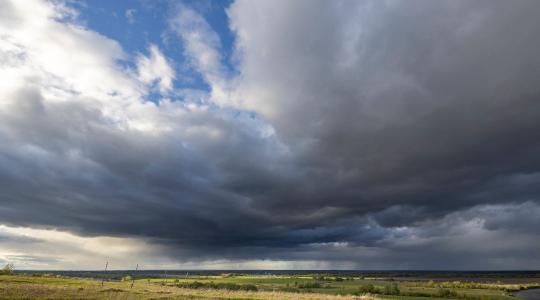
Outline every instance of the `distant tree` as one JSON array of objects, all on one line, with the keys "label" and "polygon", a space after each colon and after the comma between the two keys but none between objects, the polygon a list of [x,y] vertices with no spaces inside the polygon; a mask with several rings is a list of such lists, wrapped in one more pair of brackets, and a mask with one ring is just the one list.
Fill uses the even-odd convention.
[{"label": "distant tree", "polygon": [[0,271],[0,275],[12,275],[14,270],[14,265],[11,263],[7,263]]},{"label": "distant tree", "polygon": [[364,284],[366,285],[361,285],[358,290],[358,293],[361,294],[371,293],[372,294],[377,293],[377,289],[375,288],[373,284]]},{"label": "distant tree", "polygon": [[326,279],[327,278],[323,275],[319,275],[314,278],[315,279],[321,281],[325,281]]},{"label": "distant tree", "polygon": [[444,298],[448,298],[457,296],[457,295],[456,291],[439,287],[436,293],[436,296],[439,297]]},{"label": "distant tree", "polygon": [[306,282],[306,283],[298,285],[298,288],[303,289],[321,288],[321,284],[317,282]]},{"label": "distant tree", "polygon": [[399,295],[400,293],[400,291],[398,285],[394,283],[390,284],[392,285],[386,285],[384,288],[384,289],[383,293],[387,295]]}]

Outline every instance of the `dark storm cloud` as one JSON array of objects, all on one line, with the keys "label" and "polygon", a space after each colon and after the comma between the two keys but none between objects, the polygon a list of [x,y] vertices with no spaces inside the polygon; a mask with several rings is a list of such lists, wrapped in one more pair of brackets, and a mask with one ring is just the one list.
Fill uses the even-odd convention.
[{"label": "dark storm cloud", "polygon": [[[98,111],[74,105],[60,104],[45,106],[39,93],[31,88],[17,92],[18,98],[7,114],[2,114],[5,146],[1,150],[6,163],[2,167],[4,199],[9,208],[2,211],[2,219],[13,224],[43,224],[77,229],[90,234],[142,234],[166,238],[178,238],[178,232],[183,232],[183,238],[203,241],[235,227],[241,228],[242,220],[247,223],[262,223],[242,208],[244,200],[238,195],[217,189],[221,174],[213,174],[215,166],[220,162],[209,162],[206,157],[214,157],[219,160],[238,155],[248,160],[255,151],[248,148],[264,142],[242,134],[243,129],[233,127],[220,117],[204,116],[204,126],[217,126],[227,135],[223,139],[238,141],[230,145],[229,155],[216,152],[226,150],[206,141],[179,140],[177,136],[163,136],[155,139],[140,135],[136,132],[111,130],[102,114]],[[197,143],[197,152],[182,144]],[[249,152],[245,154],[239,146],[245,143]],[[214,214],[225,214],[218,218],[213,218]]]},{"label": "dark storm cloud", "polygon": [[[280,136],[296,149],[305,151],[297,162],[307,164],[305,177],[291,187],[269,191],[262,207],[283,211],[316,209],[326,205],[344,209],[345,215],[381,210],[393,205],[405,205],[421,207],[435,215],[479,204],[534,199],[538,192],[533,185],[513,181],[514,174],[529,174],[537,171],[539,162],[535,153],[539,151],[538,133],[540,108],[536,80],[540,67],[535,51],[540,47],[534,38],[538,30],[533,12],[538,3],[528,1],[515,5],[503,2],[455,2],[362,2],[352,7],[335,3],[302,6],[298,5],[262,8],[244,3],[250,13],[241,13],[242,5],[233,6],[232,14],[238,19],[233,24],[244,30],[245,40],[239,39],[247,58],[243,64],[248,88],[256,90],[272,90],[273,96],[266,104],[251,100],[257,105],[269,106],[267,116],[278,129]],[[279,21],[278,35],[263,25],[260,19]]]},{"label": "dark storm cloud", "polygon": [[[236,33],[239,77],[234,80],[234,94],[240,98],[235,110],[216,107],[200,110],[174,103],[151,108],[157,122],[169,126],[165,133],[153,134],[129,128],[119,128],[95,101],[74,93],[75,102],[45,101],[39,81],[26,83],[11,95],[1,95],[6,103],[0,111],[0,220],[6,224],[67,229],[81,234],[146,237],[170,247],[170,255],[188,260],[231,259],[319,260],[353,267],[484,268],[540,266],[537,212],[540,208],[540,84],[540,27],[537,20],[539,1],[319,1],[270,2],[238,1],[228,9],[232,29]],[[242,109],[254,110],[255,117]],[[269,126],[275,134],[266,134]]]}]

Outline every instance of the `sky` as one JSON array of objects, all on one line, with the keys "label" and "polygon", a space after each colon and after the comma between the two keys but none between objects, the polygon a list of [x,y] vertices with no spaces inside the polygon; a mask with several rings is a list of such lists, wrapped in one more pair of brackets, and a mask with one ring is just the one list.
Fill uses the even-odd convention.
[{"label": "sky", "polygon": [[0,264],[14,263],[16,269],[102,269],[107,260],[111,269],[190,269],[378,269],[497,270],[540,269],[540,46],[539,1],[474,0],[370,0],[348,1],[299,0],[171,1],[84,1],[0,0]]}]

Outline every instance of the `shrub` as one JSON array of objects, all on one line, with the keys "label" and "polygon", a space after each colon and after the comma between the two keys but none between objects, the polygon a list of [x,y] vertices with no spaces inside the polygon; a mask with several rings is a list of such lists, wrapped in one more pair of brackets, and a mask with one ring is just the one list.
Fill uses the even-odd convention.
[{"label": "shrub", "polygon": [[244,285],[232,283],[213,283],[215,282],[206,283],[195,281],[194,282],[182,283],[177,283],[176,286],[182,288],[188,288],[197,289],[201,288],[220,289],[236,291],[238,290],[249,291],[257,291],[257,287],[252,284],[246,284]]},{"label": "shrub", "polygon": [[256,286],[252,284],[248,284],[244,285],[241,285],[241,289],[245,291],[256,291],[258,290]]},{"label": "shrub", "polygon": [[281,290],[281,291],[288,292],[299,293],[300,291],[299,289],[292,287],[286,287],[282,289]]},{"label": "shrub", "polygon": [[384,292],[382,292],[386,295],[399,295],[400,293],[400,291],[397,284],[394,283],[390,285],[386,285],[384,288]]},{"label": "shrub", "polygon": [[445,298],[453,297],[457,296],[457,293],[453,290],[443,288],[439,288],[436,293],[437,298],[438,297]]},{"label": "shrub", "polygon": [[298,288],[303,289],[320,288],[321,288],[321,284],[317,282],[312,282],[314,283],[309,282],[308,283],[300,284],[299,283]]},{"label": "shrub", "polygon": [[369,293],[373,294],[377,293],[377,291],[373,284],[364,284],[366,285],[361,285],[358,290],[358,294],[365,294]]},{"label": "shrub", "polygon": [[196,281],[188,283],[180,284],[182,287],[191,288],[197,289],[202,287],[206,285],[205,284],[201,282]]}]

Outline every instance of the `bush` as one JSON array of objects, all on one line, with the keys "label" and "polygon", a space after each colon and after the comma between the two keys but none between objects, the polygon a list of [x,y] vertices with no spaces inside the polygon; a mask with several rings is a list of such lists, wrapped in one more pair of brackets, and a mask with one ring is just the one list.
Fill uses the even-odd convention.
[{"label": "bush", "polygon": [[247,285],[242,285],[241,288],[242,290],[249,291],[256,291],[258,290],[256,286],[252,284],[245,284]]},{"label": "bush", "polygon": [[377,289],[375,288],[373,284],[364,284],[366,285],[361,285],[358,290],[358,294],[366,294],[368,293],[373,294],[377,293]]},{"label": "bush", "polygon": [[384,292],[382,292],[386,295],[399,295],[400,293],[400,291],[397,284],[394,283],[390,285],[386,285],[384,288]]},{"label": "bush", "polygon": [[308,282],[309,283],[299,284],[298,287],[300,289],[306,289],[317,288],[321,288],[321,284],[317,282],[312,283]]},{"label": "bush", "polygon": [[300,293],[300,290],[296,288],[292,287],[284,287],[286,288],[282,288],[281,291],[288,292],[296,293]]},{"label": "bush", "polygon": [[238,290],[249,291],[256,291],[258,290],[256,286],[252,284],[246,284],[244,285],[232,283],[213,283],[215,282],[206,283],[195,281],[194,282],[184,283],[177,283],[176,286],[182,288],[186,288],[197,289],[201,288],[220,289],[236,291]]},{"label": "bush", "polygon": [[439,288],[437,291],[436,295],[437,297],[446,298],[453,297],[457,296],[457,293],[453,290],[443,288]]},{"label": "bush", "polygon": [[202,287],[206,284],[196,281],[193,282],[180,284],[177,285],[181,287],[197,289]]}]

